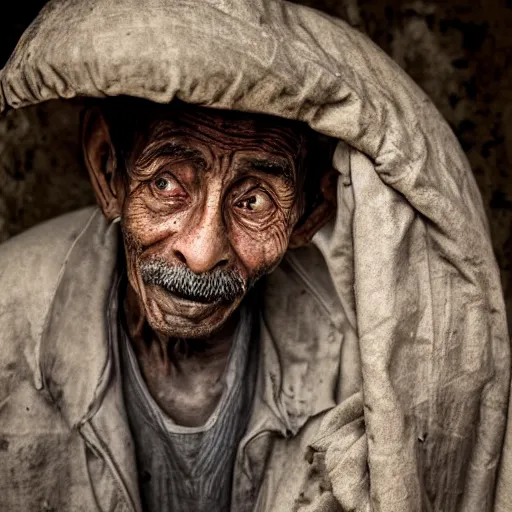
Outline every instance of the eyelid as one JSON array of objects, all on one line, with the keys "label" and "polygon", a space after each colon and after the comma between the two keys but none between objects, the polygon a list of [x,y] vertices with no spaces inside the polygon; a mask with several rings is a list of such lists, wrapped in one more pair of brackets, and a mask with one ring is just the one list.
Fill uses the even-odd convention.
[{"label": "eyelid", "polygon": [[234,203],[236,203],[240,201],[248,194],[249,194],[255,190],[259,190],[263,193],[266,194],[273,203],[276,204],[276,200],[274,199],[273,194],[266,189],[261,186],[261,182],[252,186],[240,193],[235,195],[234,198]]}]

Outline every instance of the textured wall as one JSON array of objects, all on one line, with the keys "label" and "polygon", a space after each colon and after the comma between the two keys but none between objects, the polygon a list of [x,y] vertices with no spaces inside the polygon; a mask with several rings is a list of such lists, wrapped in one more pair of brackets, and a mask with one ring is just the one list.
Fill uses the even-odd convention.
[{"label": "textured wall", "polygon": [[[342,17],[367,34],[399,63],[431,97],[453,128],[469,158],[482,194],[490,221],[495,252],[500,266],[509,312],[512,313],[512,182],[510,178],[512,155],[512,0],[437,0],[407,2],[403,0],[301,0],[306,4]],[[84,173],[78,176],[70,170],[77,157],[75,134],[70,134],[66,152],[54,154],[51,143],[63,132],[58,127],[77,116],[77,109],[71,105],[63,111],[54,112],[46,105],[26,110],[22,116],[8,116],[0,121],[0,241],[44,219],[91,202],[92,198]],[[0,66],[4,62],[23,29],[45,1],[21,2],[12,4],[16,11],[0,33]],[[40,172],[49,161],[55,172],[50,176]],[[14,154],[6,150],[14,141],[16,146]],[[35,124],[41,128],[37,131],[28,128]]]}]

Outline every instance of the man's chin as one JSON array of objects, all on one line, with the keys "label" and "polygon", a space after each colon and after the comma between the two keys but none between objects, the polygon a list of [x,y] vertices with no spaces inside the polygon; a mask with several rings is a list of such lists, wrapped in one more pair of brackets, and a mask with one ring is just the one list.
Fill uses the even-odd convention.
[{"label": "man's chin", "polygon": [[221,301],[206,303],[183,298],[172,294],[155,285],[151,285],[146,287],[146,302],[147,318],[150,325],[154,330],[169,337],[192,338],[204,338],[215,334],[222,326],[239,304],[240,300],[229,303]]}]

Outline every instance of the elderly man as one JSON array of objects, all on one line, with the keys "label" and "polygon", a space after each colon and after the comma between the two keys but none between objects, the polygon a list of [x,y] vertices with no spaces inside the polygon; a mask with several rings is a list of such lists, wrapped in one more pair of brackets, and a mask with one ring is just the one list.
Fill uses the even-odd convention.
[{"label": "elderly man", "polygon": [[329,202],[319,200],[319,188],[307,182],[308,146],[307,130],[299,124],[265,116],[232,113],[178,105],[166,107],[130,101],[99,111],[87,111],[84,121],[84,155],[102,212],[111,223],[121,219],[125,258],[118,270],[126,269],[126,279],[121,279],[118,339],[123,357],[125,401],[136,450],[144,510],[228,511],[236,450],[246,428],[254,392],[258,346],[254,341],[253,319],[259,299],[246,296],[255,283],[277,266],[294,237],[298,243],[329,218]]},{"label": "elderly man", "polygon": [[24,107],[52,99],[54,108],[74,97],[82,107],[81,150],[100,208],[87,208],[42,224],[2,245],[0,257],[0,509],[12,511],[304,511],[506,511],[510,509],[511,445],[506,423],[510,373],[509,342],[499,279],[479,194],[466,161],[454,137],[423,93],[364,37],[341,22],[307,9],[275,1],[52,0],[27,31],[0,75],[0,112],[13,117]]}]

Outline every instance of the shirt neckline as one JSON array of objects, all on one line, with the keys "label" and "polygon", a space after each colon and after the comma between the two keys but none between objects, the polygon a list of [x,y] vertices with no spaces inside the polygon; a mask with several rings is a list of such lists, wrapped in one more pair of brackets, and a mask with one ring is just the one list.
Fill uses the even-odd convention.
[{"label": "shirt neckline", "polygon": [[245,299],[240,306],[240,317],[233,336],[233,342],[223,374],[225,385],[221,396],[214,410],[206,422],[202,426],[190,427],[177,424],[173,419],[162,410],[149,391],[142,375],[139,364],[127,333],[122,323],[118,317],[121,351],[124,352],[129,374],[123,377],[131,379],[139,400],[143,402],[142,407],[151,411],[153,418],[166,433],[188,435],[199,434],[208,432],[215,426],[232,393],[236,380],[242,378],[249,354],[249,345],[251,336],[252,316],[251,308],[247,306]]}]

